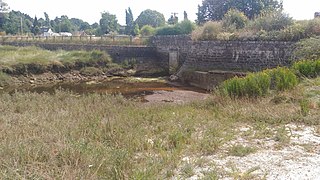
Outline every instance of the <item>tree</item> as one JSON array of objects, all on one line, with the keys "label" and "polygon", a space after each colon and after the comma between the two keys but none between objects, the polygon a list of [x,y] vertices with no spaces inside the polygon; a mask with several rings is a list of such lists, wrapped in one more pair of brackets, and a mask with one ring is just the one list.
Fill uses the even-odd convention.
[{"label": "tree", "polygon": [[184,20],[188,20],[188,15],[186,11],[184,11]]},{"label": "tree", "polygon": [[142,27],[140,31],[140,34],[143,36],[151,36],[155,34],[155,30],[152,26],[148,25],[146,25]]},{"label": "tree", "polygon": [[259,15],[262,12],[266,10],[282,10],[283,6],[282,1],[278,2],[277,0],[203,0],[202,5],[198,5],[197,22],[198,24],[202,24],[208,21],[213,20],[221,20],[227,12],[231,9],[236,9],[242,12],[250,19],[252,19]]},{"label": "tree", "polygon": [[45,12],[44,11],[45,20],[45,24],[44,25],[48,27],[50,27],[50,22],[49,15]]},{"label": "tree", "polygon": [[128,10],[125,10],[126,16],[126,21],[125,34],[130,35],[134,35],[135,33],[134,34],[135,27],[135,23],[133,19],[133,14],[129,6]]},{"label": "tree", "polygon": [[6,3],[2,0],[0,0],[0,13],[3,13],[8,11],[9,9],[8,4]]},{"label": "tree", "polygon": [[40,31],[39,24],[37,17],[35,16],[33,23],[32,30],[31,32],[35,35],[38,35]]},{"label": "tree", "polygon": [[110,32],[118,32],[119,30],[119,26],[118,21],[116,17],[116,15],[111,14],[107,12],[103,12],[101,15],[100,24],[100,35],[112,33]]},{"label": "tree", "polygon": [[165,24],[165,20],[164,15],[158,12],[153,10],[148,9],[143,11],[142,11],[140,15],[138,17],[135,22],[139,25],[140,29],[141,28],[145,25],[149,25],[153,27],[157,27],[164,26]]},{"label": "tree", "polygon": [[33,22],[34,20],[29,15],[22,13],[19,11],[11,11],[5,15],[4,22],[2,26],[2,30],[0,31],[4,31],[8,34],[17,34],[23,31],[23,33],[27,33],[31,32],[33,26]]},{"label": "tree", "polygon": [[7,12],[9,9],[8,4],[4,2],[1,0],[0,1],[0,31],[4,30],[3,29],[3,28],[5,21],[6,16],[5,18],[5,16]]}]

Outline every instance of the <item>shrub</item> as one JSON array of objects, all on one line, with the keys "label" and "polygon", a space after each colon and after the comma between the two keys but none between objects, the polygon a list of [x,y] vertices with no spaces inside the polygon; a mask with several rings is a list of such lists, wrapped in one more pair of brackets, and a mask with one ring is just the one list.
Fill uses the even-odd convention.
[{"label": "shrub", "polygon": [[154,34],[159,35],[177,35],[181,34],[181,31],[179,27],[175,26],[163,26],[165,27],[161,27],[156,29],[156,33]]},{"label": "shrub", "polygon": [[313,60],[320,59],[320,37],[315,37],[317,38],[310,38],[302,40],[296,44],[296,48],[294,52],[294,56],[296,56],[296,59],[306,59]]},{"label": "shrub", "polygon": [[231,30],[235,28],[236,29],[241,29],[245,27],[249,20],[248,19],[243,12],[240,11],[235,9],[230,9],[224,16],[222,20],[223,25],[226,29]]},{"label": "shrub", "polygon": [[261,15],[252,21],[251,22],[249,25],[251,29],[260,30],[272,31],[276,31],[281,30],[293,24],[293,21],[291,17],[281,11],[267,11],[262,13],[261,14]]},{"label": "shrub", "polygon": [[316,18],[312,20],[309,20],[306,26],[306,31],[305,29],[307,37],[318,36],[320,36],[320,18]]},{"label": "shrub", "polygon": [[221,22],[214,21],[210,21],[206,23],[201,27],[197,28],[192,34],[192,39],[197,40],[216,40],[219,33],[223,32],[223,27]]},{"label": "shrub", "polygon": [[155,34],[155,28],[153,28],[153,27],[149,25],[146,25],[142,27],[140,31],[140,34],[143,36],[151,36]]},{"label": "shrub", "polygon": [[320,60],[310,61],[312,60],[302,60],[304,61],[299,61],[294,63],[292,67],[292,68],[297,75],[300,76],[311,78],[314,78],[320,75]]},{"label": "shrub", "polygon": [[220,91],[224,94],[229,96],[233,98],[238,97],[254,97],[263,96],[267,95],[270,90],[282,91],[284,90],[291,89],[298,84],[298,80],[295,74],[289,69],[285,67],[278,67],[278,68],[267,70],[261,72],[251,73],[244,77],[243,78],[235,77],[224,82],[222,84],[220,87]]},{"label": "shrub", "polygon": [[156,30],[156,35],[178,35],[189,34],[195,29],[195,25],[190,21],[189,20],[185,20],[175,25],[161,27]]},{"label": "shrub", "polygon": [[252,97],[263,96],[267,94],[271,83],[270,78],[265,72],[261,72],[257,73],[251,73],[246,76],[246,77],[242,78],[236,77],[226,81],[222,84],[222,89],[223,93],[228,95],[231,97],[244,97],[242,96]]},{"label": "shrub", "polygon": [[297,77],[289,68],[285,67],[279,67],[277,68],[264,71],[271,77],[271,89],[278,90],[276,91],[281,91],[291,89],[295,87],[298,83],[298,79]]},{"label": "shrub", "polygon": [[279,40],[290,41],[297,41],[301,39],[305,38],[306,34],[305,33],[306,30],[304,25],[300,23],[295,23],[287,27],[280,31],[279,37],[278,38]]},{"label": "shrub", "polygon": [[194,29],[195,29],[196,25],[192,22],[189,20],[185,20],[175,25],[176,26],[177,26],[180,31],[180,34],[191,34]]}]

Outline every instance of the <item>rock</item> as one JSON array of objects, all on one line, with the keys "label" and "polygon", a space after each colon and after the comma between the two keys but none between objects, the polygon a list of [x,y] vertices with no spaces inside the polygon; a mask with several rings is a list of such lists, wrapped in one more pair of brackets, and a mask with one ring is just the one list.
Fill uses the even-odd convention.
[{"label": "rock", "polygon": [[29,83],[34,84],[36,82],[34,80],[30,80]]},{"label": "rock", "polygon": [[169,78],[170,81],[175,81],[179,80],[179,77],[175,75],[171,75]]}]

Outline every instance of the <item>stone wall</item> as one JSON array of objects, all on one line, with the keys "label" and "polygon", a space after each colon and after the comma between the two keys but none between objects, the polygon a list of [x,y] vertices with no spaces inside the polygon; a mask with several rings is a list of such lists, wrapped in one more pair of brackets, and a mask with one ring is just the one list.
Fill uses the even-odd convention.
[{"label": "stone wall", "polygon": [[192,41],[189,36],[159,36],[152,39],[153,44],[161,54],[169,53],[174,50],[179,52],[179,62],[181,63],[182,69],[189,69],[205,71],[212,70],[235,71],[256,71],[279,66],[286,66],[290,65],[294,42],[266,41]]},{"label": "stone wall", "polygon": [[286,66],[290,65],[292,52],[294,49],[294,42],[264,41],[192,41],[190,36],[156,36],[151,39],[151,46],[147,47],[131,46],[114,46],[85,44],[87,45],[79,44],[34,43],[12,42],[2,42],[2,44],[21,46],[35,45],[46,49],[53,50],[61,49],[66,50],[93,50],[95,49],[105,51],[109,53],[115,62],[120,63],[125,61],[134,59],[138,64],[141,69],[161,68],[173,74],[177,72],[179,76],[181,72],[188,70],[210,71],[210,70],[233,71],[239,71],[243,72],[252,71],[256,71],[279,66]]}]

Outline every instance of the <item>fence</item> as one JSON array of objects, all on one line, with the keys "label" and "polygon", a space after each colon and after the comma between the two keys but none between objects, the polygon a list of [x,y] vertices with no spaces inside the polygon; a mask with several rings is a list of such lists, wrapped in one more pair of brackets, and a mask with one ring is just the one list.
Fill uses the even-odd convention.
[{"label": "fence", "polygon": [[67,43],[88,44],[92,44],[113,45],[125,45],[140,46],[144,46],[148,45],[150,37],[135,37],[123,35],[115,35],[113,36],[103,36],[99,37],[93,36],[30,36],[32,37],[26,36],[0,36],[0,41],[3,42],[34,42],[53,43]]}]

